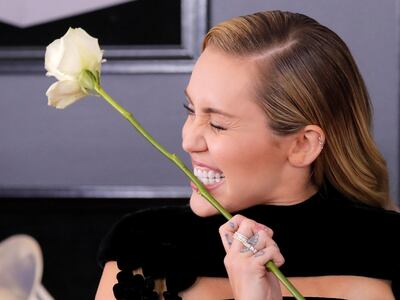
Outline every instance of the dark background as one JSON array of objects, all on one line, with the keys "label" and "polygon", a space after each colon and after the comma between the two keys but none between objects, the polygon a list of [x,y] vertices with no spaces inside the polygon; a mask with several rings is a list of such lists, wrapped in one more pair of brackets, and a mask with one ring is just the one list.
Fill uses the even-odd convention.
[{"label": "dark background", "polygon": [[19,199],[12,198],[8,199],[1,199],[0,222],[0,241],[14,234],[29,234],[39,242],[44,256],[43,285],[56,300],[86,300],[94,298],[102,271],[96,259],[98,248],[103,237],[117,220],[127,213],[140,209],[145,208],[176,204],[183,205],[187,204],[187,199],[95,199],[85,198],[45,199],[23,198]]},{"label": "dark background", "polygon": [[19,28],[0,22],[0,47],[3,46],[11,47],[16,46],[37,46],[44,47],[54,40],[61,37],[67,31],[69,27],[77,28],[78,27],[84,28],[91,36],[100,37],[99,43],[104,46],[112,45],[116,46],[127,45],[131,46],[146,45],[180,45],[181,41],[181,24],[180,20],[181,10],[181,0],[137,0],[88,13],[26,28]]}]

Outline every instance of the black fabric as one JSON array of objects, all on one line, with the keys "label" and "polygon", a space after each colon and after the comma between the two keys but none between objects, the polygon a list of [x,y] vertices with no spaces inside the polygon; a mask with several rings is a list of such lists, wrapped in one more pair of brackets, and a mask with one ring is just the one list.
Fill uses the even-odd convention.
[{"label": "black fabric", "polygon": [[[259,205],[237,212],[266,225],[274,230],[274,239],[278,244],[285,259],[285,264],[279,269],[288,277],[299,277],[329,275],[354,275],[391,280],[396,299],[400,299],[399,287],[400,273],[400,248],[396,240],[399,233],[400,213],[371,207],[353,202],[334,191],[317,193],[309,199],[299,204],[287,206]],[[203,218],[197,216],[187,207],[172,207],[144,210],[128,215],[115,225],[103,241],[99,250],[99,261],[101,265],[110,260],[129,261],[134,268],[143,267],[144,275],[156,278],[166,278],[168,291],[179,292],[191,286],[198,277],[228,277],[223,262],[225,253],[217,230],[226,220],[220,215]]]}]

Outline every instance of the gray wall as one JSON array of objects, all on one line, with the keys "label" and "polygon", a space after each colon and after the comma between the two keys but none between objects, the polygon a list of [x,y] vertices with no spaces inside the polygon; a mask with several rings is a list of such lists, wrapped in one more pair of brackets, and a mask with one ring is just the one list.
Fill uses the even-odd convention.
[{"label": "gray wall", "polygon": [[[46,105],[45,91],[54,80],[44,77],[44,73],[31,75],[0,75],[0,186],[20,188],[25,187],[69,187],[85,185],[94,186],[171,186],[186,187],[187,180],[180,172],[134,132],[130,125],[118,115],[99,98],[91,98],[74,105],[64,111],[58,111]],[[375,138],[389,166],[392,197],[398,199],[399,165],[398,75],[399,71],[398,14],[398,1],[359,0],[355,1],[333,0],[304,0],[300,1],[280,0],[272,1],[240,0],[210,0],[210,24],[213,25],[227,18],[262,10],[277,9],[295,11],[307,14],[337,32],[348,44],[359,66],[370,93],[375,111],[374,128]],[[190,74],[138,74],[134,75],[103,75],[103,85],[121,104],[134,113],[144,126],[171,151],[186,157],[180,149],[181,138],[180,129],[185,116],[182,107],[184,89]],[[189,189],[182,189],[183,195]]]}]

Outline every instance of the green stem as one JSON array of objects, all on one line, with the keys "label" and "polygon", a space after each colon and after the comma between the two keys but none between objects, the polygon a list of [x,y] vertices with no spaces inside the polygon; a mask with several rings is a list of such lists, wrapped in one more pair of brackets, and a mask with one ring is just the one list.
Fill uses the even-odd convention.
[{"label": "green stem", "polygon": [[278,279],[287,289],[294,297],[295,299],[300,300],[305,300],[305,299],[301,294],[289,280],[284,275],[279,269],[273,262],[274,261],[268,261],[266,264],[267,269],[271,271]]},{"label": "green stem", "polygon": [[[190,180],[195,184],[198,189],[200,194],[224,216],[229,221],[233,216],[227,211],[222,206],[207,190],[202,183],[182,161],[177,155],[169,152],[150,135],[133,116],[132,114],[126,110],[109,95],[99,84],[95,84],[94,88],[97,93],[101,96],[125,118],[158,150],[171,161],[188,176]],[[282,283],[292,294],[297,300],[305,300],[302,296],[286,277],[282,273],[276,265],[271,260],[265,265]]]}]

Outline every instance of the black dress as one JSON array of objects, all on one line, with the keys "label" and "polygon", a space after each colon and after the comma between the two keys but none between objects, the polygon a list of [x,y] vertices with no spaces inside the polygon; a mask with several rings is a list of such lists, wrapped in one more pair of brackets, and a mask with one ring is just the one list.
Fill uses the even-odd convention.
[{"label": "black dress", "polygon": [[[299,204],[287,206],[265,205],[256,206],[243,210],[238,213],[266,225],[274,230],[274,238],[285,258],[285,263],[280,269],[286,277],[298,277],[332,275],[355,275],[390,280],[392,284],[392,289],[396,299],[400,299],[400,248],[398,240],[400,225],[400,213],[376,208],[353,202],[336,192],[329,193],[319,192],[307,200]],[[102,266],[108,261],[117,261],[121,264],[128,262],[132,269],[142,267],[145,276],[149,275],[154,278],[165,278],[168,292],[177,293],[191,286],[198,277],[228,277],[223,262],[225,254],[218,231],[219,226],[227,221],[220,215],[204,218],[196,216],[187,206],[142,210],[126,216],[113,227],[102,243],[99,250],[99,261]]]}]

